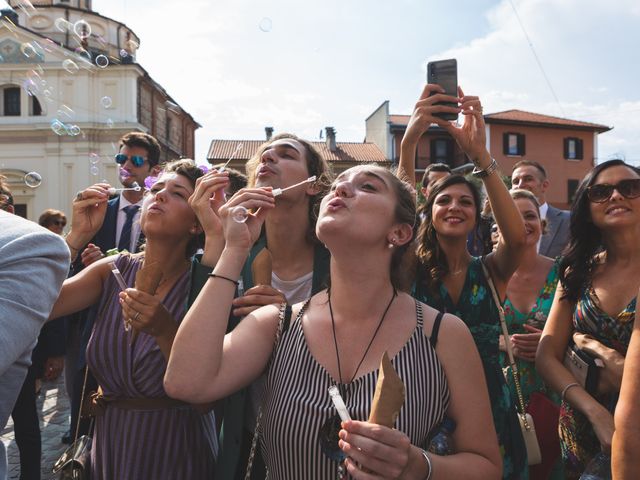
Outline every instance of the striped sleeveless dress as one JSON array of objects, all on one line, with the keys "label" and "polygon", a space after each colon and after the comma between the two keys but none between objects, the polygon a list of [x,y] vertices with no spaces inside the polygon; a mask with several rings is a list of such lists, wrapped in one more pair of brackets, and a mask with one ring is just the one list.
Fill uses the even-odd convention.
[{"label": "striped sleeveless dress", "polygon": [[[216,447],[215,422],[212,414],[201,415],[190,406],[153,410],[127,410],[108,405],[103,415],[96,417],[91,456],[91,480],[152,480],[212,479],[214,470],[214,451]],[[140,331],[135,344],[130,344],[131,333],[124,330],[122,312],[118,300],[119,286],[111,274],[104,283],[99,312],[87,349],[87,363],[106,396],[121,398],[162,398],[167,396],[163,388],[163,379],[167,363],[154,338]],[[179,324],[185,314],[190,274],[186,271],[163,300],[163,304]],[[115,261],[127,284],[133,287],[136,274],[144,258],[139,256],[121,255]]]},{"label": "striped sleeveless dress", "polygon": [[[269,474],[269,480],[302,479],[337,479],[337,464],[322,453],[317,434],[325,422],[337,413],[328,393],[328,388],[336,383],[329,374],[312,356],[307,346],[301,322],[302,316],[308,305],[308,300],[295,319],[282,335],[278,348],[274,354],[265,384],[262,429],[260,439],[262,452]],[[430,431],[442,421],[449,404],[449,390],[444,371],[428,338],[424,335],[421,305],[416,301],[417,324],[410,338],[391,362],[405,384],[406,394],[405,402],[396,423],[396,428],[408,435],[412,444],[425,447]],[[352,419],[366,421],[369,415],[378,375],[376,370],[357,378],[351,383],[344,386],[344,399]]]}]

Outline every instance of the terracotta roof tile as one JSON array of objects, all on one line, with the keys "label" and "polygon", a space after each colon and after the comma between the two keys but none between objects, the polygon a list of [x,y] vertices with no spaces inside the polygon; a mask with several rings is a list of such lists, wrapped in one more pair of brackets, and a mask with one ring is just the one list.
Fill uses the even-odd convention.
[{"label": "terracotta roof tile", "polygon": [[514,109],[485,115],[485,121],[490,124],[493,120],[522,123],[529,123],[553,126],[563,126],[570,127],[587,128],[600,131],[609,131],[611,127],[604,125],[552,116],[519,110]]},{"label": "terracotta roof tile", "polygon": [[[330,151],[325,142],[310,142],[319,152],[322,157],[327,161],[332,162],[338,161],[353,162],[388,162],[384,154],[377,145],[370,143],[344,142],[337,142],[337,150],[334,152]],[[242,148],[233,158],[247,160],[252,157],[259,148],[266,141],[262,140],[226,140],[214,139],[211,144],[207,156],[207,160],[213,164],[225,161],[232,156],[238,144],[242,144]]]},{"label": "terracotta roof tile", "polygon": [[[487,123],[509,122],[534,124],[550,126],[563,126],[584,129],[590,129],[602,132],[609,131],[611,127],[604,125],[581,121],[568,119],[514,109],[505,111],[488,114],[484,116]],[[389,121],[392,125],[396,125],[407,126],[411,115],[389,115]]]}]

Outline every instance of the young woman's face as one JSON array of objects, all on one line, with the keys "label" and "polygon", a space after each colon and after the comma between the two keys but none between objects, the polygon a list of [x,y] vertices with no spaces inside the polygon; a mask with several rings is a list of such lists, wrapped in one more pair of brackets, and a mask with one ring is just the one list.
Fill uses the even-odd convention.
[{"label": "young woman's face", "polygon": [[450,236],[466,236],[472,231],[475,226],[476,220],[476,209],[475,200],[471,191],[467,185],[463,184],[456,184],[448,187],[439,193],[437,195],[432,206],[432,222],[437,233],[441,235]]},{"label": "young woman's face", "polygon": [[329,192],[322,200],[316,230],[318,238],[326,244],[333,233],[339,232],[352,241],[356,239],[363,244],[383,245],[388,242],[387,238],[391,229],[395,222],[396,195],[390,182],[380,170],[363,167],[356,167],[348,170],[339,175],[333,183]]},{"label": "young woman's face", "polygon": [[[605,230],[612,228],[631,226],[640,222],[640,197],[636,198],[626,198],[615,188],[610,197],[604,201],[600,203],[589,201],[589,205],[591,220],[597,228]],[[592,185],[617,185],[620,181],[630,179],[638,179],[640,176],[626,166],[614,166],[602,171],[596,178]]]},{"label": "young woman's face", "polygon": [[526,234],[525,240],[527,245],[537,245],[538,242],[542,234],[543,227],[538,208],[532,201],[525,198],[516,198],[514,201],[524,221]]},{"label": "young woman's face", "polygon": [[141,216],[141,227],[146,235],[155,230],[166,233],[193,234],[193,227],[198,224],[195,213],[187,201],[195,189],[185,176],[172,172],[162,174],[152,186],[149,192],[144,198]]}]

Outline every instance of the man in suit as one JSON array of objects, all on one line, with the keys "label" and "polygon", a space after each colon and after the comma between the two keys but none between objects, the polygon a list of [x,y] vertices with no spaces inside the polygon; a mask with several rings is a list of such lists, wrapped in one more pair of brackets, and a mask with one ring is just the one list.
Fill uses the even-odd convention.
[{"label": "man in suit", "polygon": [[[41,328],[49,315],[69,268],[69,250],[62,238],[32,222],[0,209],[0,430],[4,428],[25,379],[31,360],[31,354]],[[7,479],[7,465],[4,445],[0,441],[0,480]]]},{"label": "man in suit", "polygon": [[[151,176],[157,176],[161,169],[159,165],[161,149],[159,144],[153,136],[140,132],[131,132],[124,135],[119,142],[119,151],[114,160],[120,165],[119,174],[120,182],[124,188],[141,187],[138,191],[128,189],[109,201],[102,226],[90,243],[83,249],[73,265],[74,274],[102,257],[110,250],[116,248],[120,251],[125,250],[134,253],[138,252],[144,240],[140,230],[139,220],[146,179]],[[67,443],[72,440],[71,435],[75,430],[81,400],[85,363],[84,352],[89,339],[96,313],[96,306],[72,316],[69,327],[67,355],[65,361],[65,367],[73,381],[66,384],[71,400],[71,429],[63,439]],[[94,379],[88,375],[86,392],[95,390],[97,386]],[[81,426],[80,435],[87,433],[88,421]]]},{"label": "man in suit", "polygon": [[555,208],[546,202],[546,192],[550,183],[547,177],[546,171],[542,165],[537,162],[528,160],[523,160],[516,163],[512,171],[512,187],[527,190],[534,194],[539,201],[541,218],[546,221],[546,232],[542,236],[538,248],[539,254],[552,258],[560,256],[569,240],[569,230],[570,212]]}]

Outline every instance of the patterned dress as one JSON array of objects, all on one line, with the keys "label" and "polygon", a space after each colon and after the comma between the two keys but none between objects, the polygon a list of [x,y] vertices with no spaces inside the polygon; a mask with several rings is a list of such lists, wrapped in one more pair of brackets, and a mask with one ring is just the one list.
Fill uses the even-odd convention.
[{"label": "patterned dress", "polygon": [[515,397],[511,396],[510,391],[504,379],[499,359],[499,346],[498,342],[501,331],[498,311],[483,272],[480,257],[474,257],[469,265],[463,288],[457,305],[454,304],[444,284],[440,285],[439,297],[435,297],[425,289],[421,282],[417,282],[414,296],[425,303],[439,310],[454,314],[463,320],[470,330],[479,352],[482,362],[489,393],[495,427],[503,460],[503,479],[520,480],[528,479],[528,466],[526,450],[515,408]]},{"label": "patterned dress", "polygon": [[[613,318],[602,310],[595,290],[589,285],[577,303],[573,319],[573,324],[576,331],[589,334],[606,346],[614,349],[620,354],[625,355],[629,344],[634,322],[636,306],[636,297],[630,301],[623,311]],[[578,479],[593,456],[601,451],[600,444],[590,422],[582,413],[572,408],[568,402],[562,402],[560,417],[560,441],[563,460],[565,464],[565,473],[568,480]],[[613,413],[617,402],[618,393],[597,397],[598,401]]]},{"label": "patterned dress", "polygon": [[[505,320],[510,334],[524,334],[529,333],[524,328],[525,324],[542,330],[548,317],[553,300],[558,280],[558,260],[553,265],[537,298],[535,306],[528,313],[523,313],[517,310],[507,297],[504,306]],[[551,390],[548,390],[535,368],[536,363],[516,358],[525,405],[529,402],[530,395],[534,392],[542,392],[559,406],[561,397]],[[512,376],[509,370],[507,379],[513,398],[516,398],[516,391]],[[509,362],[505,352],[500,352],[500,360],[503,367],[508,367]]]},{"label": "patterned dress", "polygon": [[[189,406],[150,410],[127,410],[111,405],[96,420],[92,447],[91,480],[190,479],[213,479],[215,438],[215,422],[212,414],[201,415]],[[124,330],[122,311],[118,301],[119,286],[111,274],[104,284],[98,316],[87,349],[87,363],[102,389],[106,397],[125,398],[167,398],[162,385],[167,363],[154,338],[141,332],[132,347],[130,343],[131,333]],[[186,300],[189,287],[189,275],[187,271],[163,300],[163,304],[179,324],[186,312]],[[128,286],[133,286],[136,272],[141,266],[143,257],[122,255],[117,258],[116,263]]]}]

